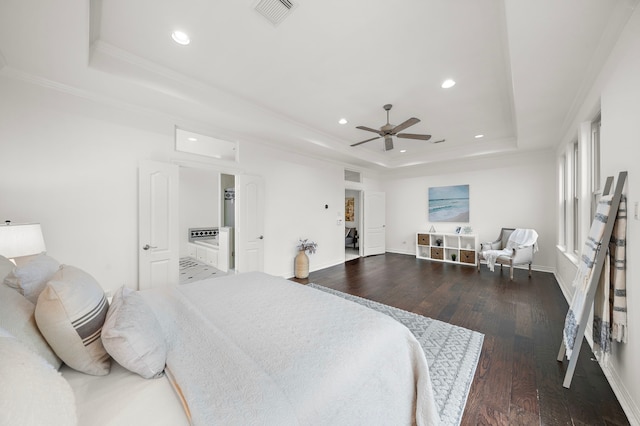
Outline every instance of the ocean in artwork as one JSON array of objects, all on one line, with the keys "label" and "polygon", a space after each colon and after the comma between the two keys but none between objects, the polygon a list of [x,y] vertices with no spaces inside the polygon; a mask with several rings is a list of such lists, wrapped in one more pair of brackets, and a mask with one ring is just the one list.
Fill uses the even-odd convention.
[{"label": "ocean in artwork", "polygon": [[430,222],[469,222],[469,185],[455,185],[457,186],[434,187],[429,188],[429,205],[428,209]]}]

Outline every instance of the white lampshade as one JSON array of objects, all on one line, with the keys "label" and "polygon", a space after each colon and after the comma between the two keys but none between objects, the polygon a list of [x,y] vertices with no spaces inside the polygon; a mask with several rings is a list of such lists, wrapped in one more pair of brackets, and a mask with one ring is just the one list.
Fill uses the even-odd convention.
[{"label": "white lampshade", "polygon": [[14,258],[38,254],[46,250],[40,224],[6,224],[0,226],[0,255],[9,258]]}]

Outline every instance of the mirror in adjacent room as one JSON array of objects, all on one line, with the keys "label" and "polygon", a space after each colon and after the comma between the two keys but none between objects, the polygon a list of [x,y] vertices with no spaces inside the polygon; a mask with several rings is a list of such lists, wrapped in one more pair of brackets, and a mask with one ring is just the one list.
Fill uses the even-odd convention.
[{"label": "mirror in adjacent room", "polygon": [[226,161],[237,162],[237,142],[228,141],[197,133],[181,129],[176,127],[175,135],[176,151],[184,152],[206,156]]}]

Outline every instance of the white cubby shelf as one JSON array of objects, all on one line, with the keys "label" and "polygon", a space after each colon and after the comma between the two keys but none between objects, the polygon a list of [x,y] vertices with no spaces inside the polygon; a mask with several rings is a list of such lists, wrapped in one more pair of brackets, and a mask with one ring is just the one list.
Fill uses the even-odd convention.
[{"label": "white cubby shelf", "polygon": [[465,265],[476,265],[477,259],[476,251],[477,243],[477,237],[472,234],[464,234],[433,232],[416,232],[416,258]]}]

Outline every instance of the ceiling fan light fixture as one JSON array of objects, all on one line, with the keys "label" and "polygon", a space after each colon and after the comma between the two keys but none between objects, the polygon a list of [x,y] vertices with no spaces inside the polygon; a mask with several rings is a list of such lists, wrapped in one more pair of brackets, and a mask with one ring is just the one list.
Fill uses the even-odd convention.
[{"label": "ceiling fan light fixture", "polygon": [[171,36],[173,40],[177,43],[181,45],[187,45],[190,43],[190,39],[188,35],[182,31],[176,30],[177,31],[173,31]]},{"label": "ceiling fan light fixture", "polygon": [[389,151],[393,149],[393,141],[391,136],[387,136],[384,138],[385,142],[384,147],[384,151]]},{"label": "ceiling fan light fixture", "polygon": [[452,87],[457,83],[452,79],[447,79],[442,83],[441,87],[445,89],[447,89]]}]

